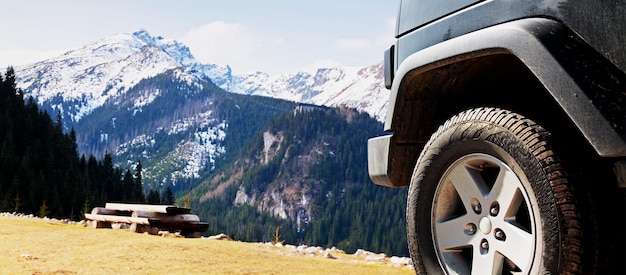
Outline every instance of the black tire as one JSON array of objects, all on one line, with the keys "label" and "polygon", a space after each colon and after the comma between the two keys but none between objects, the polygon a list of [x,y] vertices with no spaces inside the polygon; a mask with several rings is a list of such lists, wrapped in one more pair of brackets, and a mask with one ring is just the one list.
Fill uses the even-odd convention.
[{"label": "black tire", "polygon": [[416,272],[420,274],[576,274],[581,272],[582,249],[581,244],[580,216],[573,189],[559,160],[550,146],[549,135],[543,128],[520,115],[496,108],[480,108],[466,111],[451,118],[436,131],[425,146],[416,165],[410,184],[407,203],[407,229],[409,248]]}]

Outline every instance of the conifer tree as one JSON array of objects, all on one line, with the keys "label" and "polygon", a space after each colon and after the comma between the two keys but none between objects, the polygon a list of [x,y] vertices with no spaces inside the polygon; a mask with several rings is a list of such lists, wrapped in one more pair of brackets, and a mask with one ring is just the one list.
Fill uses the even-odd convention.
[{"label": "conifer tree", "polygon": [[161,198],[158,191],[154,189],[150,189],[147,198],[147,203],[152,204],[160,204],[161,202],[160,203]]},{"label": "conifer tree", "polygon": [[143,191],[142,178],[142,166],[141,161],[138,161],[136,166],[136,170],[134,186],[133,190],[134,194],[135,202],[144,202],[146,201],[145,196]]},{"label": "conifer tree", "polygon": [[164,194],[162,201],[163,204],[174,204],[175,200],[174,194],[171,189],[172,188],[168,186]]},{"label": "conifer tree", "polygon": [[139,202],[138,198],[135,195],[134,189],[135,187],[135,182],[132,174],[129,168],[127,170],[124,175],[122,182],[123,193],[122,196],[122,201],[131,202]]}]

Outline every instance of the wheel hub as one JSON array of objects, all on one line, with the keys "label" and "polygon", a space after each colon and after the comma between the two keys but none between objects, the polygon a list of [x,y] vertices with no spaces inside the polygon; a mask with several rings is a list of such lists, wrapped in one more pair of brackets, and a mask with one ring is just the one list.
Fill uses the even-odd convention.
[{"label": "wheel hub", "polygon": [[479,225],[479,227],[481,232],[486,235],[490,234],[490,233],[492,229],[492,223],[489,218],[485,217],[484,217],[480,220]]}]

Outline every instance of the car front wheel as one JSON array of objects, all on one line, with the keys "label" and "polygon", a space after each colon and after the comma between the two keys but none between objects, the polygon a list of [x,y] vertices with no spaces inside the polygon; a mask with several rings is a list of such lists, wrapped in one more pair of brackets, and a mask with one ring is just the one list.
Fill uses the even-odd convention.
[{"label": "car front wheel", "polygon": [[407,231],[411,256],[418,274],[541,274],[580,273],[582,253],[581,244],[580,216],[571,186],[557,156],[550,146],[549,133],[532,121],[509,111],[493,108],[479,108],[461,113],[446,121],[432,136],[424,148],[416,165],[410,184],[407,205]]}]

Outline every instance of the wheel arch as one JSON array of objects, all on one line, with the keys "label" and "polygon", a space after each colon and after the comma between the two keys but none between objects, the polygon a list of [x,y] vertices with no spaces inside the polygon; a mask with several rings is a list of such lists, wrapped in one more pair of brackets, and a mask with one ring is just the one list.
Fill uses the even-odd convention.
[{"label": "wheel arch", "polygon": [[625,75],[559,22],[547,19],[536,18],[518,20],[478,31],[452,39],[410,55],[399,64],[393,83],[385,129],[393,132],[390,149],[390,179],[395,187],[407,186],[411,169],[405,169],[414,166],[422,146],[439,125],[455,114],[470,108],[486,106],[496,106],[526,115],[556,134],[571,138],[573,134],[600,156],[605,157],[626,156],[626,138],[624,122],[626,105],[624,98],[626,93]]}]

